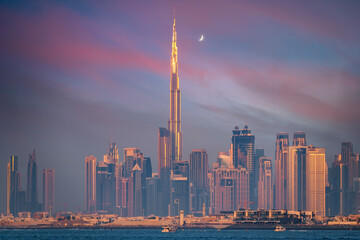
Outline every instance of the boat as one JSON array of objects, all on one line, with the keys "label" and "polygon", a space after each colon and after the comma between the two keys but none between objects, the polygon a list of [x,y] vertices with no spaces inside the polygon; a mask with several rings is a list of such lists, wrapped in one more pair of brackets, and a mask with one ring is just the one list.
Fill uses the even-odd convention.
[{"label": "boat", "polygon": [[277,232],[285,231],[286,229],[286,228],[280,225],[277,225],[274,231]]},{"label": "boat", "polygon": [[171,226],[165,226],[161,227],[163,228],[162,232],[176,232],[177,231],[177,227],[173,225]]}]

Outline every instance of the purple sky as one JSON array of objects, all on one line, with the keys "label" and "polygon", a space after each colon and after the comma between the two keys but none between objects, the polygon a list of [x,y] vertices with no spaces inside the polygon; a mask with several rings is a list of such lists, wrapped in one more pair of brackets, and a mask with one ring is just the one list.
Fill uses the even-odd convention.
[{"label": "purple sky", "polygon": [[[246,122],[256,137],[256,148],[264,148],[266,155],[273,158],[276,132],[284,131],[290,134],[297,130],[306,131],[308,144],[326,148],[327,162],[332,163],[334,154],[340,152],[341,141],[353,141],[355,153],[360,151],[360,1],[132,1],[0,1],[0,212],[4,212],[6,204],[6,163],[10,155],[17,155],[21,166],[22,186],[26,190],[26,169],[29,152],[36,147],[40,190],[41,168],[55,168],[56,210],[84,208],[84,157],[93,153],[100,161],[113,137],[122,153],[123,147],[139,147],[146,156],[151,156],[153,167],[157,171],[157,127],[166,127],[169,116],[169,80],[173,11],[175,7],[178,38],[180,87],[182,91],[182,122],[184,141],[183,156],[187,159],[192,148],[204,148],[208,150],[210,164],[216,161],[217,151],[228,151],[233,127],[237,122],[241,128]],[[206,37],[203,42],[197,41],[202,33]]]}]

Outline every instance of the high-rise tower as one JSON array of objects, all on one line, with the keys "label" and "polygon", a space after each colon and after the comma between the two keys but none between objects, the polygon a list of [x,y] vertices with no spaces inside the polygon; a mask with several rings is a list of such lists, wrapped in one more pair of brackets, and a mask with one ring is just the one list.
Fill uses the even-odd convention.
[{"label": "high-rise tower", "polygon": [[38,206],[37,185],[37,170],[36,155],[35,148],[31,154],[29,154],[27,182],[27,199],[26,199],[28,206],[28,211],[33,212],[37,211]]},{"label": "high-rise tower", "polygon": [[173,32],[172,43],[171,66],[170,92],[170,118],[168,122],[168,127],[170,135],[170,156],[171,162],[178,161],[182,160],[182,142],[181,121],[181,91],[179,87],[178,66],[178,61],[177,59],[178,55],[176,41],[177,41],[177,37],[175,23],[175,17],[174,19]]}]

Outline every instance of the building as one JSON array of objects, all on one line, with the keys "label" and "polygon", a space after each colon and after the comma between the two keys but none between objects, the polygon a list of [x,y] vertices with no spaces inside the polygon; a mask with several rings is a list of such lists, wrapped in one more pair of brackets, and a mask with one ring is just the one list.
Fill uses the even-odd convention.
[{"label": "building", "polygon": [[259,162],[259,168],[258,173],[259,171],[258,190],[258,208],[260,209],[269,210],[273,209],[273,192],[272,185],[273,187],[272,178],[272,166],[271,161],[272,159],[268,157],[260,157]]},{"label": "building", "polygon": [[108,149],[108,153],[104,155],[103,161],[107,164],[118,164],[119,162],[119,156],[118,149],[115,142],[111,142]]},{"label": "building", "polygon": [[172,171],[171,174],[171,207],[170,212],[171,216],[179,216],[181,209],[185,214],[189,214],[189,190],[190,192],[189,185],[189,178],[180,174],[176,172]]},{"label": "building", "polygon": [[17,205],[18,201],[18,193],[20,190],[20,180],[21,178],[20,173],[18,170],[18,157],[16,156],[10,156],[9,160],[7,164],[7,215],[12,214],[15,216],[17,215],[18,211],[19,210]]},{"label": "building", "polygon": [[249,190],[248,177],[248,171],[244,168],[236,169],[238,168],[221,169],[223,168],[217,168],[212,171],[214,171],[214,179],[215,184],[214,189],[214,199],[215,197],[214,210],[215,214],[218,214],[222,211],[234,211],[243,208],[248,210],[249,204],[249,196],[248,192]]},{"label": "building", "polygon": [[110,213],[114,213],[116,210],[116,181],[115,172],[116,164],[107,164],[104,162],[97,162],[96,169],[96,211],[100,211]]},{"label": "building", "polygon": [[287,133],[278,133],[276,139],[275,162],[275,204],[274,208],[280,210],[287,209],[287,201],[288,203],[287,195],[288,197],[287,188],[287,174],[288,154],[289,138]]},{"label": "building", "polygon": [[33,213],[40,210],[39,207],[38,201],[37,182],[37,170],[36,155],[35,148],[32,153],[29,154],[29,158],[27,170],[27,192],[26,196],[27,210]]},{"label": "building", "polygon": [[170,88],[170,118],[168,122],[168,127],[170,139],[170,156],[171,162],[180,161],[182,160],[182,143],[181,120],[181,91],[179,87],[178,66],[178,59],[177,38],[177,34],[175,24],[175,17],[174,19],[173,30],[172,45],[171,64],[170,62],[171,67]]},{"label": "building", "polygon": [[160,214],[160,209],[162,208],[162,204],[163,204],[160,199],[160,195],[159,194],[161,185],[160,184],[160,180],[161,179],[156,176],[154,177],[146,178],[146,200],[147,198],[146,205],[146,211],[145,215],[148,216],[152,215],[159,216]]},{"label": "building", "polygon": [[260,158],[265,156],[264,151],[264,149],[255,149],[254,159],[255,167],[254,172],[255,178],[254,176],[255,182],[254,192],[255,194],[254,196],[255,200],[253,206],[254,209],[258,209],[258,194],[259,190],[258,188],[259,176],[260,162]]},{"label": "building", "polygon": [[217,161],[219,165],[220,168],[231,168],[229,167],[233,166],[232,161],[228,152],[219,152],[218,154]]},{"label": "building", "polygon": [[144,216],[144,211],[142,203],[143,203],[142,192],[142,170],[137,163],[136,163],[132,170],[131,175],[130,183],[129,200],[128,205],[129,203],[128,212],[129,216]]},{"label": "building", "polygon": [[90,213],[94,212],[96,209],[96,164],[97,158],[92,155],[85,157],[85,210]]},{"label": "building", "polygon": [[55,204],[54,206],[55,194],[54,176],[55,172],[54,169],[43,169],[43,211],[48,212],[49,212],[50,217],[54,211]]},{"label": "building", "polygon": [[140,166],[142,166],[142,162],[144,157],[139,148],[124,148],[124,177],[127,178],[131,177],[131,174],[132,170],[137,163]]},{"label": "building", "polygon": [[208,177],[208,173],[209,169],[208,164],[208,156],[205,149],[194,149],[190,154],[190,160],[189,171],[191,190],[191,208],[190,208],[192,212],[202,212],[203,205],[204,203],[207,210],[209,206],[209,198]]},{"label": "building", "polygon": [[170,181],[170,216],[178,216],[181,210],[183,210],[185,214],[189,214],[190,206],[190,196],[189,167],[189,161],[183,160],[172,163],[172,167]]},{"label": "building", "polygon": [[163,204],[160,206],[159,213],[160,216],[165,216],[169,215],[170,193],[170,173],[171,169],[170,150],[170,137],[169,130],[165,128],[159,128],[158,133],[158,171],[160,180],[159,193],[159,199]]},{"label": "building", "polygon": [[306,135],[305,133],[301,131],[298,131],[293,134],[293,146],[306,146]]},{"label": "building", "polygon": [[326,201],[325,197],[326,193],[325,191],[327,179],[326,178],[327,165],[325,159],[325,148],[317,148],[313,146],[308,146],[306,153],[306,210],[314,212],[316,216],[324,217],[326,214]]},{"label": "building", "polygon": [[307,147],[297,144],[299,145],[293,146],[288,146],[288,160],[287,177],[288,175],[287,182],[288,190],[287,201],[288,199],[287,205],[287,209],[293,211],[299,211],[306,210],[306,172],[307,168],[306,162],[307,158]]},{"label": "building", "polygon": [[129,198],[131,183],[130,185],[131,178],[117,177],[116,180],[116,202],[117,214],[122,217],[127,217],[132,215],[132,212],[129,216],[129,212],[128,210],[130,202],[130,196]]},{"label": "building", "polygon": [[[246,168],[248,172],[249,178],[249,200],[251,204],[257,201],[255,198],[256,183],[255,174],[254,149],[255,136],[251,134],[251,131],[246,124],[243,129],[239,130],[238,126],[235,126],[233,133],[231,147],[232,158],[233,164],[235,168]],[[249,206],[253,208],[255,206]]]}]

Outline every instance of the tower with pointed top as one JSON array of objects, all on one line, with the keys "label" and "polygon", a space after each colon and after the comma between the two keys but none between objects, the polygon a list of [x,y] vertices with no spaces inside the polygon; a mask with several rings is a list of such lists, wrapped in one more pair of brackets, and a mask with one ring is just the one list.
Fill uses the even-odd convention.
[{"label": "tower with pointed top", "polygon": [[181,120],[181,91],[179,87],[178,67],[178,63],[177,56],[178,58],[177,44],[176,46],[177,40],[177,36],[175,24],[175,18],[174,16],[173,32],[172,43],[171,66],[170,73],[171,71],[170,82],[170,118],[168,122],[168,127],[170,138],[170,158],[171,162],[179,161],[182,160],[182,143]]}]

